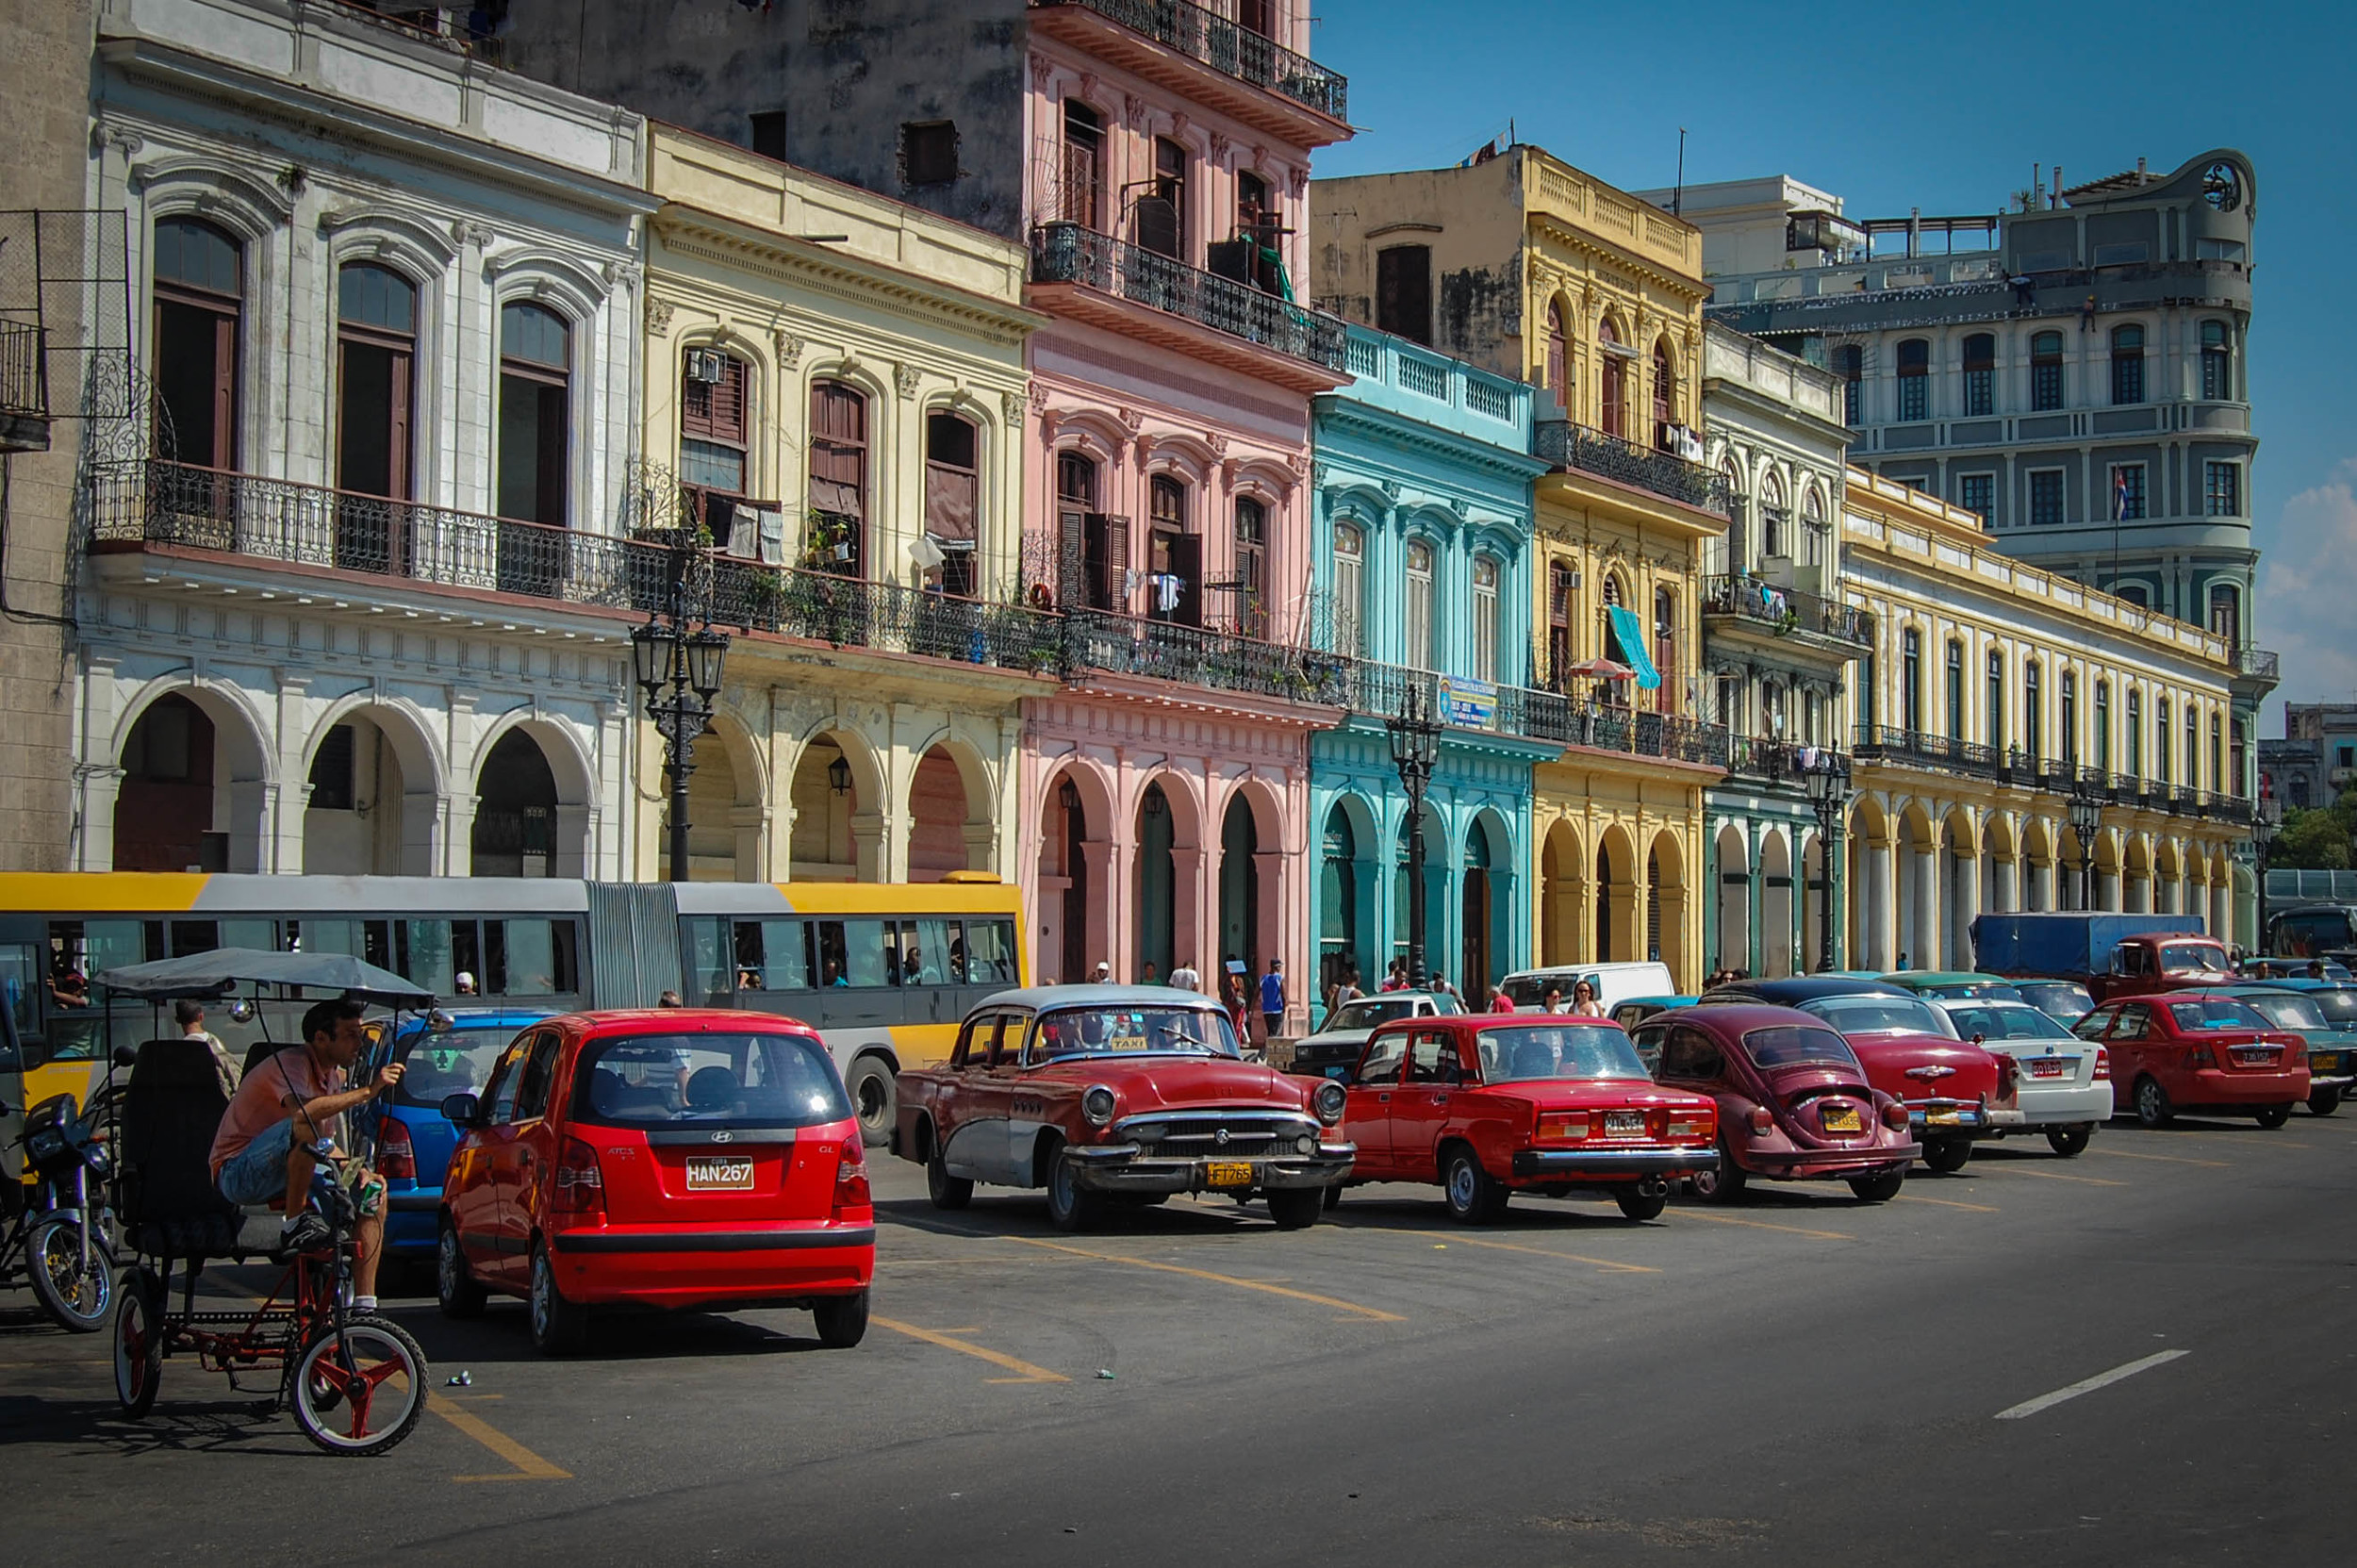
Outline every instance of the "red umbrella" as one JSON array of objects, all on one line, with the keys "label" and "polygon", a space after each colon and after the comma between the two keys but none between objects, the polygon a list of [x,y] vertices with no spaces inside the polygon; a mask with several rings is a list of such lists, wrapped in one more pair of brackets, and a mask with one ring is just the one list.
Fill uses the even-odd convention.
[{"label": "red umbrella", "polygon": [[1571,665],[1563,672],[1566,676],[1608,680],[1625,680],[1633,677],[1634,672],[1630,668],[1607,658],[1595,657]]}]

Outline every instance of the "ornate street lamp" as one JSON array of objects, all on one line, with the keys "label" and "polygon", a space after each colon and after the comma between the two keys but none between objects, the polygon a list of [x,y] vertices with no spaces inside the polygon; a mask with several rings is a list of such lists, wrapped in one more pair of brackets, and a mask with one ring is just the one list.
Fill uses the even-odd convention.
[{"label": "ornate street lamp", "polygon": [[713,629],[690,600],[687,577],[700,553],[684,536],[674,547],[667,607],[651,614],[648,623],[632,631],[635,672],[649,712],[664,740],[669,794],[668,876],[672,883],[688,881],[688,779],[693,770],[694,743],[710,727],[715,701],[721,688],[729,636]]},{"label": "ornate street lamp", "polygon": [[1836,969],[1834,899],[1835,890],[1834,846],[1845,824],[1847,808],[1854,796],[1847,759],[1832,751],[1821,752],[1814,767],[1804,769],[1806,788],[1816,813],[1821,834],[1821,972]]},{"label": "ornate street lamp", "polygon": [[1387,720],[1393,757],[1409,801],[1408,836],[1409,865],[1409,982],[1412,988],[1423,989],[1428,979],[1426,946],[1426,916],[1425,877],[1426,848],[1422,806],[1438,756],[1442,726],[1436,715],[1428,709],[1422,681],[1410,676],[1398,715]]},{"label": "ornate street lamp", "polygon": [[2271,846],[2280,829],[2283,817],[2283,807],[2269,795],[2263,795],[2256,805],[2251,825],[2251,835],[2256,860],[2256,931],[2251,951],[2266,955],[2269,948],[2267,875]]},{"label": "ornate street lamp", "polygon": [[2095,878],[2093,857],[2095,838],[2101,830],[2104,798],[2102,792],[2089,780],[2084,777],[2074,782],[2068,806],[2069,819],[2081,849],[2081,889],[2080,909],[2093,910],[2095,900]]}]

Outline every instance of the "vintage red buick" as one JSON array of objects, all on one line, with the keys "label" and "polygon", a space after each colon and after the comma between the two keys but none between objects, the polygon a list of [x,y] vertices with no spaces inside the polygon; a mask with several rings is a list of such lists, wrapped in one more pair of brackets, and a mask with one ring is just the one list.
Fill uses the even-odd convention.
[{"label": "vintage red buick", "polygon": [[1733,1201],[1754,1177],[1783,1180],[1838,1180],[1847,1181],[1857,1198],[1879,1203],[1898,1195],[1909,1164],[1922,1152],[1910,1134],[1908,1106],[1875,1088],[1847,1041],[1821,1019],[1793,1008],[1732,1001],[1663,1013],[1642,1022],[1633,1037],[1636,1050],[1662,1084],[1711,1096],[1719,1110],[1721,1161],[1716,1169],[1695,1174],[1696,1194],[1711,1201]]},{"label": "vintage red buick", "polygon": [[1671,1180],[1718,1168],[1716,1104],[1706,1096],[1656,1085],[1647,1075],[1621,1027],[1607,1018],[1568,1015],[1475,1014],[1401,1020],[1372,1034],[1350,1081],[1343,1131],[1358,1147],[1351,1181],[1439,1181],[1451,1217],[1470,1225],[1496,1219],[1516,1192],[1554,1197],[1610,1197],[1630,1220],[1651,1220],[1663,1211]]},{"label": "vintage red buick", "polygon": [[1230,1019],[1212,999],[1189,992],[1155,986],[1070,985],[1012,990],[991,997],[968,1013],[946,1066],[900,1073],[893,1152],[926,1165],[932,1202],[946,1211],[966,1207],[976,1183],[1046,1189],[1051,1221],[1068,1231],[1095,1224],[1109,1204],[1159,1202],[1173,1194],[1208,1191],[1264,1198],[1278,1228],[1294,1229],[1315,1223],[1330,1187],[1348,1175],[1356,1149],[1338,1131],[1346,1105],[1342,1084],[1294,1077],[1242,1060]]}]

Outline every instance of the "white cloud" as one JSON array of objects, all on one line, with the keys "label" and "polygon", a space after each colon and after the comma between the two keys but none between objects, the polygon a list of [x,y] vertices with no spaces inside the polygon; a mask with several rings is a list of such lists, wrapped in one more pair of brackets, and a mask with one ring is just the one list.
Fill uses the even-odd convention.
[{"label": "white cloud", "polygon": [[[2357,617],[2352,617],[2352,595],[2357,593],[2357,457],[2338,464],[2326,483],[2291,496],[2283,504],[2271,549],[2264,556],[2258,585],[2259,643],[2280,652],[2283,679],[2273,701],[2357,701]],[[2280,722],[2271,719],[2262,726],[2262,734],[2281,734]]]}]

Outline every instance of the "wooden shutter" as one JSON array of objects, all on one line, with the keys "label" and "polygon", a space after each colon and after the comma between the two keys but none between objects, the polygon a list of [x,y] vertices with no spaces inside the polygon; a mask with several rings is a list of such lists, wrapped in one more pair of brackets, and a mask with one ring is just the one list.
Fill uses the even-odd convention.
[{"label": "wooden shutter", "polygon": [[1179,597],[1172,618],[1179,623],[1198,627],[1203,624],[1202,578],[1203,541],[1199,535],[1182,533],[1169,536],[1170,569],[1181,582]]},{"label": "wooden shutter", "polygon": [[212,440],[210,450],[199,459],[220,470],[234,470],[237,466],[239,321],[235,314],[216,314],[214,324]]}]

